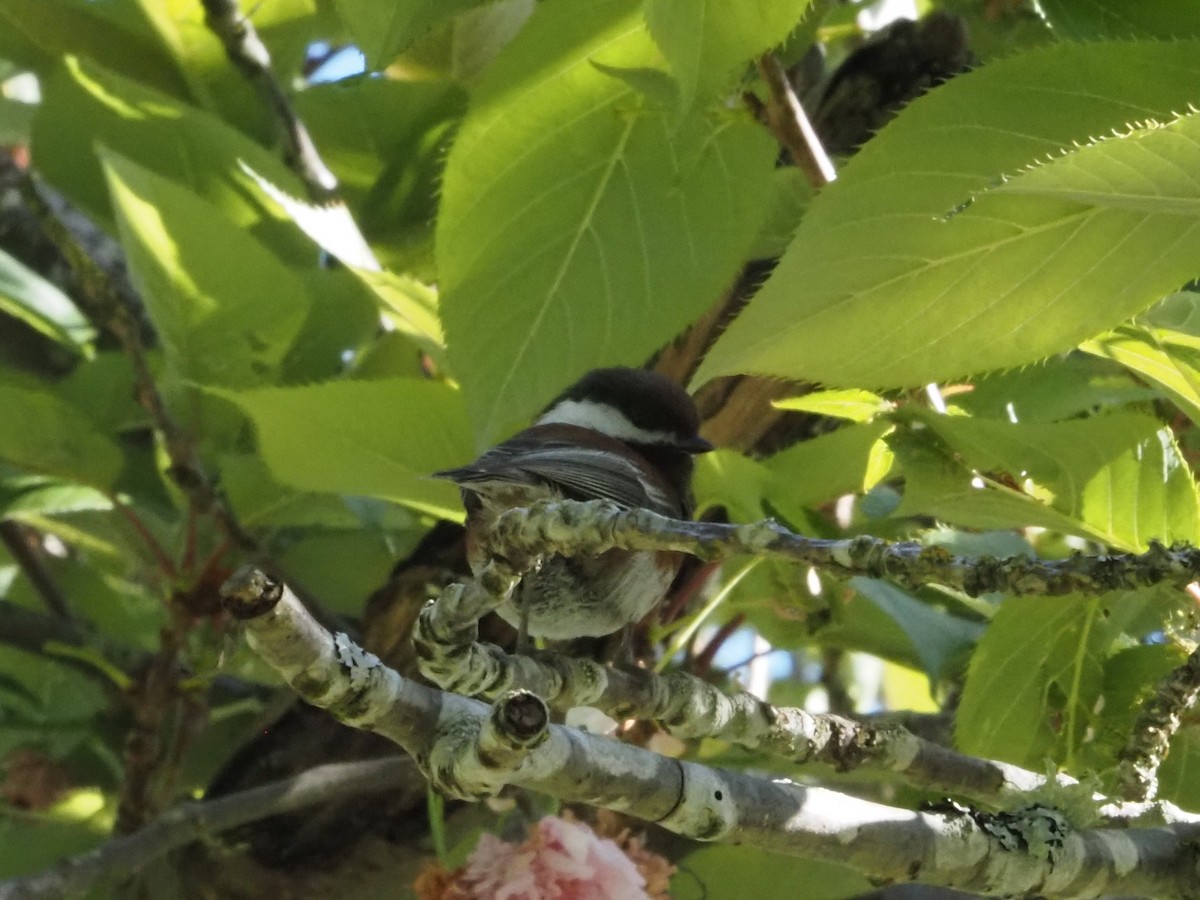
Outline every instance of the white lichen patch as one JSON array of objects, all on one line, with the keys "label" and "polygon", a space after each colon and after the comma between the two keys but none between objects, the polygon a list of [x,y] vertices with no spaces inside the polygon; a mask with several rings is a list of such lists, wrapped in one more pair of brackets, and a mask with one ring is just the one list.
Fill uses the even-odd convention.
[{"label": "white lichen patch", "polygon": [[334,637],[334,643],[338,661],[347,668],[351,686],[355,688],[362,687],[370,676],[371,670],[384,665],[377,656],[365,650],[358,645],[344,632],[338,632]]}]

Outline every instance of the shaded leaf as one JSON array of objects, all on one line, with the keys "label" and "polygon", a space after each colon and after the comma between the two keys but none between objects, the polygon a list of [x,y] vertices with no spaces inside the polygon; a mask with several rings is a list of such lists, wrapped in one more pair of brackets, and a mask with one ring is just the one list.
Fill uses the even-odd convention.
[{"label": "shaded leaf", "polygon": [[113,502],[103,493],[95,488],[58,478],[36,475],[17,475],[0,478],[0,518],[17,517],[30,514],[57,514],[75,512],[83,510],[110,510]]},{"label": "shaded leaf", "polygon": [[755,848],[724,845],[704,845],[681,860],[679,872],[671,879],[670,896],[676,900],[707,900],[719,897],[753,897],[757,900],[795,900],[798,885],[803,885],[805,900],[837,900],[869,892],[872,886],[865,877],[850,868],[822,860],[787,858]]},{"label": "shaded leaf", "polygon": [[122,466],[122,455],[117,446],[94,427],[83,413],[47,393],[0,385],[0,410],[9,427],[0,428],[0,458],[28,472],[59,476],[104,490],[111,488]]},{"label": "shaded leaf", "polygon": [[889,583],[875,579],[856,577],[849,580],[852,587],[895,622],[911,642],[914,654],[920,661],[923,670],[933,682],[943,675],[947,662],[962,653],[974,643],[984,631],[984,625],[952,616],[943,611],[935,609]]},{"label": "shaded leaf", "polygon": [[245,387],[271,379],[307,317],[311,301],[301,280],[274,255],[209,204],[187,190],[110,151],[104,155],[105,168],[132,274],[154,323],[174,378],[205,384]]},{"label": "shaded leaf", "polygon": [[1160,771],[1159,797],[1172,802],[1194,812],[1200,809],[1200,726],[1193,725],[1182,727],[1172,740],[1170,752]]},{"label": "shaded leaf", "polygon": [[217,207],[239,227],[250,230],[285,259],[316,261],[311,244],[268,202],[263,200],[252,177],[246,171],[247,166],[291,193],[301,193],[302,186],[276,155],[217,117],[91,63],[69,59],[43,82],[44,99],[34,119],[32,155],[41,175],[102,223],[115,220],[96,149],[98,144],[187,187]]},{"label": "shaded leaf", "polygon": [[363,495],[387,499],[448,518],[461,518],[462,510],[455,486],[429,477],[432,472],[468,462],[473,450],[467,418],[458,392],[440,383],[409,378],[373,381],[343,381],[293,388],[269,388],[240,392],[219,392],[242,408],[254,420],[262,456],[277,481],[306,490]]},{"label": "shaded leaf", "polygon": [[1064,532],[1082,534],[1129,551],[1142,551],[1151,540],[1195,542],[1200,527],[1196,486],[1170,431],[1148,416],[1118,412],[1108,416],[1049,424],[1019,424],[944,416],[922,416],[922,421],[946,443],[958,458],[913,455],[911,446],[899,445],[907,481],[900,515],[932,514],[966,526],[988,528],[1040,525]]},{"label": "shaded leaf", "polygon": [[88,58],[179,98],[186,98],[189,92],[184,78],[138,5],[126,3],[97,3],[90,0],[0,0],[0,56],[18,59],[44,76],[67,55]]},{"label": "shaded leaf", "polygon": [[435,25],[459,13],[481,4],[484,0],[393,0],[383,4],[375,0],[334,0],[334,5],[358,47],[364,52],[369,70],[382,68]]},{"label": "shaded leaf", "polygon": [[1163,388],[1194,422],[1200,424],[1200,338],[1176,332],[1125,325],[1101,335],[1081,345],[1081,349],[1100,357],[1114,360]]},{"label": "shaded leaf", "polygon": [[1140,386],[1110,364],[1078,354],[1056,358],[1036,366],[990,374],[974,381],[969,391],[955,394],[947,400],[954,409],[965,411],[975,417],[1021,422],[1056,421],[1081,414],[1157,398],[1161,393],[1154,389]]},{"label": "shaded leaf", "polygon": [[878,421],[870,423],[845,426],[831,433],[800,443],[769,458],[764,464],[771,477],[765,494],[772,506],[793,520],[801,520],[800,508],[835,498],[843,494],[859,492],[863,490],[874,447],[894,426],[889,421]]}]

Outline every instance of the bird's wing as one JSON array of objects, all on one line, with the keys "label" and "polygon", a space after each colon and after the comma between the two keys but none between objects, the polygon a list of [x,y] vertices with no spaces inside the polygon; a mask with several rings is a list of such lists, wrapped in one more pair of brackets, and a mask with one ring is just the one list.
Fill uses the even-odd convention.
[{"label": "bird's wing", "polygon": [[493,448],[469,465],[436,474],[470,489],[471,484],[497,483],[546,485],[569,498],[581,500],[605,499],[627,508],[645,508],[676,517],[681,514],[678,506],[645,466],[629,456],[579,444],[568,440],[549,440],[543,437],[525,438],[523,433]]}]

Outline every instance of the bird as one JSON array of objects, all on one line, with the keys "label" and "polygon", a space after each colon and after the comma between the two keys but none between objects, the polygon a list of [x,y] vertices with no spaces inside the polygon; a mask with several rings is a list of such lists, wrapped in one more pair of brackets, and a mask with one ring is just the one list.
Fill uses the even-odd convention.
[{"label": "bird", "polygon": [[[539,500],[609,500],[624,509],[645,509],[676,519],[691,519],[694,505],[691,483],[695,455],[714,449],[699,433],[700,419],[692,399],[683,388],[665,376],[648,370],[615,367],[594,369],[553,400],[533,425],[491,448],[469,464],[433,474],[458,484],[466,513],[468,563],[476,575],[487,565],[486,535],[498,516],[509,508],[526,507]],[[664,598],[684,559],[680,553],[613,549],[596,556],[550,557],[523,577],[513,596],[496,610],[501,617],[525,636],[561,641],[610,635],[640,620]]]}]

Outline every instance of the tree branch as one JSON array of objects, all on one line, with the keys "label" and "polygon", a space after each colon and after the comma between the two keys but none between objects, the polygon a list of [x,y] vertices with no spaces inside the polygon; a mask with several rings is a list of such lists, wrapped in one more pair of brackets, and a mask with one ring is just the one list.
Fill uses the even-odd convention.
[{"label": "tree branch", "polygon": [[1159,585],[1182,588],[1200,578],[1200,549],[1181,544],[1169,548],[1154,541],[1146,553],[1099,556],[1076,555],[1062,560],[1043,560],[1021,556],[1001,559],[989,556],[971,558],[955,557],[943,548],[912,542],[892,542],[868,536],[837,540],[807,538],[788,531],[773,520],[737,525],[675,520],[644,510],[626,510],[606,501],[562,501],[509,510],[500,516],[488,538],[495,553],[516,553],[533,558],[552,555],[595,555],[614,548],[680,551],[707,560],[743,554],[787,560],[841,576],[861,575],[885,580],[912,590],[935,582],[972,596],[995,591],[1015,596],[1061,596],[1076,593],[1094,594]]},{"label": "tree branch", "polygon": [[[530,656],[506,654],[499,646],[479,642],[477,622],[482,613],[503,603],[518,581],[520,573],[502,560],[493,560],[473,583],[451,585],[421,611],[413,636],[421,673],[445,690],[490,701],[500,700],[515,691],[531,691],[559,712],[587,705],[614,717],[657,721],[673,736],[685,739],[713,737],[764,752],[797,765],[823,762],[842,772],[864,769],[894,774],[928,790],[967,797],[995,806],[1026,804],[1049,785],[1045,776],[1005,763],[965,755],[915,735],[899,725],[873,725],[836,715],[813,715],[802,709],[774,706],[747,692],[726,693],[704,680],[679,671],[662,676],[641,668],[619,669],[549,651]],[[1200,821],[1169,805],[1111,804],[1063,773],[1053,780],[1054,791],[1086,791],[1085,799],[1104,807],[1104,817],[1124,822],[1145,817],[1153,821]]]},{"label": "tree branch", "polygon": [[792,86],[786,71],[774,53],[767,53],[758,60],[758,69],[769,90],[769,99],[765,111],[768,125],[782,146],[787,149],[795,164],[804,173],[813,189],[820,189],[837,178],[836,171]]},{"label": "tree branch", "polygon": [[1135,801],[1149,801],[1156,797],[1158,786],[1157,773],[1168,752],[1170,741],[1181,725],[1183,713],[1193,706],[1200,692],[1200,647],[1196,647],[1185,662],[1170,673],[1159,685],[1155,693],[1144,705],[1137,718],[1130,738],[1120,755],[1117,773],[1117,780],[1124,798]]},{"label": "tree branch", "polygon": [[302,180],[312,201],[322,203],[338,199],[338,180],[322,160],[306,128],[293,109],[286,94],[272,72],[270,54],[250,19],[241,12],[237,0],[201,0],[206,14],[205,23],[222,43],[229,59],[254,84],[265,99],[272,115],[281,124],[286,144],[284,159]]},{"label": "tree branch", "polygon": [[171,810],[136,833],[110,841],[89,852],[67,860],[39,874],[0,881],[0,900],[38,900],[71,896],[118,882],[149,862],[191,842],[236,826],[347,796],[378,792],[405,781],[411,769],[411,760],[398,756],[379,760],[319,766],[300,775],[213,800],[184,804]]},{"label": "tree branch", "polygon": [[330,635],[311,617],[289,589],[254,570],[242,570],[223,589],[228,611],[244,620],[250,645],[310,702],[327,709],[348,724],[383,734],[410,753],[439,790],[464,799],[480,799],[511,783],[565,800],[616,809],[694,839],[730,841],[782,853],[842,862],[877,878],[923,882],[1000,895],[1037,893],[1054,898],[1121,892],[1183,898],[1194,889],[1196,874],[1190,843],[1200,837],[1200,823],[1180,823],[1165,828],[1070,832],[1058,813],[1043,807],[993,815],[955,807],[919,813],[865,801],[833,791],[715,769],[550,723],[546,705],[528,692],[507,693],[493,708],[404,679],[342,635]]}]

